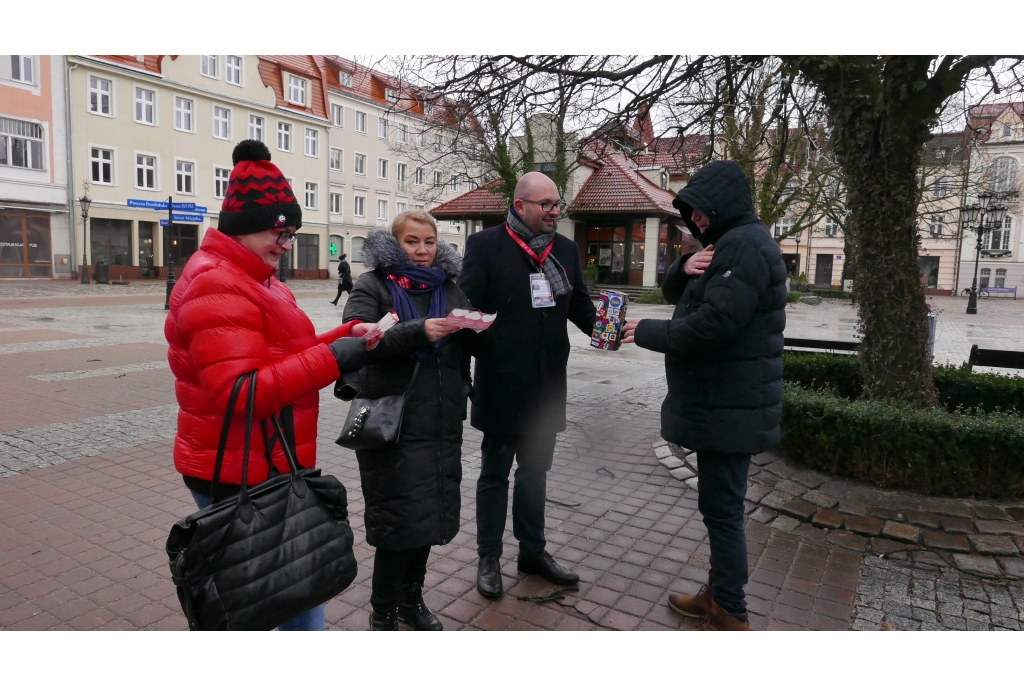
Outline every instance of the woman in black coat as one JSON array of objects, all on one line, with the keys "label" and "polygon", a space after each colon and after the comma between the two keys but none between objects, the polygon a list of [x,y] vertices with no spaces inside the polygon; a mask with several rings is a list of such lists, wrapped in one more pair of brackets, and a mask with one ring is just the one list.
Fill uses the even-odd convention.
[{"label": "woman in black coat", "polygon": [[475,354],[488,339],[487,333],[456,329],[443,321],[454,308],[471,309],[469,301],[455,283],[462,264],[454,248],[438,240],[434,220],[422,209],[399,213],[390,231],[371,231],[364,245],[363,258],[370,271],[360,277],[345,306],[344,321],[377,322],[390,311],[397,311],[400,322],[390,329],[359,372],[346,375],[338,382],[337,396],[350,400],[355,392],[369,399],[404,393],[408,387],[399,444],[394,448],[356,450],[365,504],[366,541],[376,548],[371,595],[371,630],[396,630],[398,618],[418,630],[442,630],[441,624],[423,605],[422,588],[430,546],[447,544],[459,530],[461,503],[461,444],[470,384],[468,354]]}]

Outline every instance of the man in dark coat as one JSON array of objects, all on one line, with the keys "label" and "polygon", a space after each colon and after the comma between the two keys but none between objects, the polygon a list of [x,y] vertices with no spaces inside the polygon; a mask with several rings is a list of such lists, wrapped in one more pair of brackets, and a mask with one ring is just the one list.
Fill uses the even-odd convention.
[{"label": "man in dark coat", "polygon": [[459,286],[477,309],[498,315],[492,327],[494,346],[476,361],[471,425],[483,432],[481,472],[477,484],[478,591],[487,598],[498,598],[503,592],[499,561],[502,551],[502,537],[507,518],[508,479],[514,458],[517,463],[512,505],[513,533],[519,544],[518,571],[537,574],[558,585],[577,584],[578,575],[558,565],[544,549],[546,474],[551,469],[556,435],[566,427],[566,368],[569,352],[567,320],[590,336],[596,312],[584,282],[577,244],[556,232],[557,217],[563,206],[554,182],[538,171],[525,174],[517,185],[506,222],[468,237]]},{"label": "man in dark coat", "polygon": [[782,405],[782,357],[786,299],[786,271],[779,248],[755,213],[748,180],[735,162],[715,161],[697,172],[673,202],[692,233],[705,247],[704,251],[681,257],[666,271],[662,290],[667,301],[676,305],[672,320],[631,321],[623,328],[624,341],[665,354],[668,393],[661,410],[663,438],[698,452],[698,506],[707,527],[711,552],[709,582],[697,595],[669,595],[669,607],[685,615],[705,618],[703,630],[749,630],[744,591],[748,573],[743,504],[751,455],[775,448],[779,442]]},{"label": "man in dark coat", "polygon": [[331,302],[336,306],[343,292],[351,293],[353,289],[353,283],[351,277],[351,268],[349,264],[346,260],[347,255],[343,253],[340,255],[338,267],[338,274],[339,280],[336,298]]}]

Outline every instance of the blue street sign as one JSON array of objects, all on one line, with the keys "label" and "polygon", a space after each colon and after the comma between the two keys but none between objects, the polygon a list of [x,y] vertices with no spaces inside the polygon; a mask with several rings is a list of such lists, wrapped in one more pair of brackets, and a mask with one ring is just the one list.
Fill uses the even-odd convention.
[{"label": "blue street sign", "polygon": [[187,213],[182,213],[174,212],[172,215],[174,221],[178,222],[195,223],[203,223],[203,214]]},{"label": "blue street sign", "polygon": [[[166,201],[157,201],[137,199],[127,199],[127,206],[130,207],[152,209],[160,211],[166,211],[168,206]],[[197,205],[194,203],[181,203],[173,202],[172,206],[174,210],[191,211],[203,213],[207,213],[207,207]]]},{"label": "blue street sign", "polygon": [[170,224],[169,223],[167,219],[160,219],[159,223],[161,227],[166,227]]}]

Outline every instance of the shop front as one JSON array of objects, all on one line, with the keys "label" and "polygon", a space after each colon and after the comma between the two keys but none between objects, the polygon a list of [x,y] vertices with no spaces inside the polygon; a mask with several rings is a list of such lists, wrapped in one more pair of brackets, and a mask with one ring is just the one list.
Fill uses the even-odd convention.
[{"label": "shop front", "polygon": [[14,209],[1,209],[0,214],[0,278],[52,278],[52,262],[50,217],[49,213]]},{"label": "shop front", "polygon": [[[597,266],[597,283],[607,285],[643,286],[647,246],[647,218],[633,218],[622,220],[610,220],[592,219],[585,223],[576,223],[576,242],[580,246],[585,266]],[[656,282],[660,285],[666,268],[682,254],[687,251],[686,247],[692,240],[686,241],[680,228],[663,221],[659,226]]]}]

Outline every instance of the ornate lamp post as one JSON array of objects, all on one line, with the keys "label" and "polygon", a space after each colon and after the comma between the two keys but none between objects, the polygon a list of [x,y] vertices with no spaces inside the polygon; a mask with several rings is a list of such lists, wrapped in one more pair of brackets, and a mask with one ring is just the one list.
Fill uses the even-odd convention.
[{"label": "ornate lamp post", "polygon": [[83,256],[81,268],[81,279],[80,283],[86,285],[90,283],[88,268],[87,250],[89,239],[89,230],[88,220],[89,210],[92,200],[88,197],[87,190],[79,200],[81,208],[83,223]]},{"label": "ornate lamp post", "polygon": [[796,247],[796,254],[797,258],[796,265],[796,272],[794,275],[794,281],[799,283],[800,267],[800,251],[801,233],[795,237]]},{"label": "ornate lamp post", "polygon": [[960,213],[961,225],[965,228],[973,227],[977,235],[975,269],[966,314],[977,314],[978,278],[979,262],[985,236],[989,230],[1002,225],[1007,211],[1006,207],[1000,204],[988,209],[994,194],[986,192],[979,195],[977,204],[961,208]]}]

